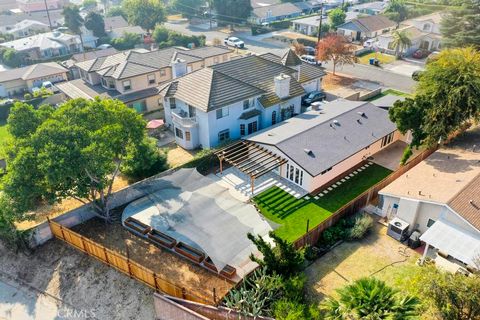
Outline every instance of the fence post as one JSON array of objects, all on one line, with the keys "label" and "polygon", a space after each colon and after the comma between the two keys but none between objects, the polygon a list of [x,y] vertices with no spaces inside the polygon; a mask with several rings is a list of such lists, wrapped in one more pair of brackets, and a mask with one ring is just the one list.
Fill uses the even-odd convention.
[{"label": "fence post", "polygon": [[213,291],[213,300],[216,305],[217,300],[216,297],[216,289],[214,286]]},{"label": "fence post", "polygon": [[153,274],[154,278],[155,288],[156,292],[160,292],[159,287],[158,289],[157,276],[155,272]]},{"label": "fence post", "polygon": [[58,224],[60,228],[63,240],[66,240],[65,234],[64,233],[63,226],[59,224]]},{"label": "fence post", "polygon": [[109,261],[106,247],[101,246],[103,247],[104,254],[105,256],[105,261],[107,264],[107,265],[111,266],[110,262]]}]

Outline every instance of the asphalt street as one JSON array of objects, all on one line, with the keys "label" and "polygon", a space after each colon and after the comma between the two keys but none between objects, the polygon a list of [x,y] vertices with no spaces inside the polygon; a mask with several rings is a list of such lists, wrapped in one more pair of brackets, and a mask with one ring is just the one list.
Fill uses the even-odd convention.
[{"label": "asphalt street", "polygon": [[[374,81],[379,83],[386,88],[391,88],[406,92],[413,92],[415,84],[411,77],[377,67],[359,64],[351,65],[337,66],[336,72],[355,77],[364,80]],[[247,50],[259,54],[270,52],[279,55],[285,52],[286,48],[275,44],[255,40],[253,36],[246,36],[245,33],[238,32],[233,34],[242,39],[245,43]],[[186,34],[193,35],[205,35],[208,42],[216,38],[223,40],[227,36],[225,33],[213,30],[207,30],[190,25],[186,23],[165,23],[165,26],[169,29]],[[325,65],[326,70],[332,71],[333,63],[330,62]]]}]

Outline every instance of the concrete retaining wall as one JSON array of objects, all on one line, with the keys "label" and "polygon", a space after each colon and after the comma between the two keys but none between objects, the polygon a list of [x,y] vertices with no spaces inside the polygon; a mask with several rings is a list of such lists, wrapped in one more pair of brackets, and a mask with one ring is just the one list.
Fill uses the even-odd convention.
[{"label": "concrete retaining wall", "polygon": [[[118,191],[112,194],[110,200],[109,205],[111,209],[119,207],[135,200],[145,195],[154,181],[172,173],[179,169],[175,168],[163,172],[151,177],[133,184]],[[65,226],[71,228],[88,220],[96,216],[92,210],[91,206],[87,204],[52,219],[52,220]],[[47,220],[32,229],[32,235],[31,246],[34,247],[41,245],[53,237]]]}]

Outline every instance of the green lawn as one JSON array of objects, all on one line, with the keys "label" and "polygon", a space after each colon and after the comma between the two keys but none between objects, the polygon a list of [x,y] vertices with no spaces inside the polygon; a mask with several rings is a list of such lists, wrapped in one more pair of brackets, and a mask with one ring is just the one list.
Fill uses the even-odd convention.
[{"label": "green lawn", "polygon": [[311,229],[326,219],[334,212],[366,190],[389,175],[391,171],[378,165],[373,164],[328,193],[318,200],[314,200],[312,196],[309,201],[304,198],[298,199],[277,187],[273,187],[261,193],[253,198],[261,212],[266,218],[280,225],[275,231],[278,236],[289,241],[294,241],[306,232],[307,219]]},{"label": "green lawn", "polygon": [[358,63],[365,64],[369,65],[370,63],[369,62],[370,58],[375,58],[379,60],[380,61],[380,65],[383,64],[387,64],[392,62],[395,60],[395,56],[382,53],[378,52],[377,53],[373,52],[366,54],[358,57]]},{"label": "green lawn", "polygon": [[388,90],[384,90],[379,94],[368,99],[366,100],[369,101],[373,101],[381,98],[387,95],[393,95],[403,97],[412,98],[412,96],[411,94],[400,91],[393,89],[386,89]]},{"label": "green lawn", "polygon": [[7,132],[6,123],[4,122],[0,122],[0,159],[3,158],[4,154],[3,146],[3,142],[6,141],[9,136],[9,133]]}]

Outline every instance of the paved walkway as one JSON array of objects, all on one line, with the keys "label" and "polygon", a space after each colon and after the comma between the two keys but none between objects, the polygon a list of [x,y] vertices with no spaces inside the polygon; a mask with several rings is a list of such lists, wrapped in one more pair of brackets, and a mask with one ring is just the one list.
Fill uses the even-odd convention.
[{"label": "paved walkway", "polygon": [[253,196],[251,190],[250,178],[239,170],[232,167],[223,171],[223,174],[211,174],[210,177],[218,180],[221,185],[229,188],[234,196],[243,201],[247,201],[252,197],[274,186],[276,186],[291,194],[297,198],[300,198],[308,193],[298,186],[284,179],[272,172],[266,174],[256,179],[255,178],[254,187],[255,185]]}]

